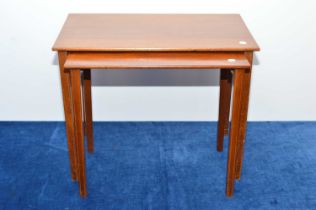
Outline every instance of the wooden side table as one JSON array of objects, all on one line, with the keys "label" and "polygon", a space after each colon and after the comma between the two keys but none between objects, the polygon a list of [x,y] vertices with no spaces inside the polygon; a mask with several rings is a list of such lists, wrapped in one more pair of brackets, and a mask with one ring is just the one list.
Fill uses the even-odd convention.
[{"label": "wooden side table", "polygon": [[[195,14],[106,14],[70,14],[67,19],[52,49],[58,52],[62,88],[71,171],[71,178],[79,182],[80,195],[83,197],[87,195],[85,164],[84,136],[87,136],[88,152],[93,152],[92,104],[91,99],[91,70],[140,69],[146,70],[151,69],[183,69],[187,70],[202,69],[220,69],[220,101],[217,144],[217,150],[222,152],[224,136],[228,134],[230,126],[230,137],[227,169],[226,192],[227,196],[233,196],[235,178],[240,180],[246,131],[249,94],[251,75],[253,52],[259,50],[258,46],[239,15],[231,14],[227,15]],[[233,92],[231,122],[229,127],[232,88]]]}]

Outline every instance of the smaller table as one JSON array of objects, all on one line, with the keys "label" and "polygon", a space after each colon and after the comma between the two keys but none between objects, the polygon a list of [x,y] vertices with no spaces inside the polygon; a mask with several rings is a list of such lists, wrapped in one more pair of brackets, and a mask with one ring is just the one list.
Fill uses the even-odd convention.
[{"label": "smaller table", "polygon": [[[217,144],[217,151],[223,151],[223,140],[230,127],[230,137],[227,169],[226,192],[227,196],[233,196],[234,183],[235,179],[240,179],[246,130],[249,94],[251,75],[253,52],[259,50],[258,46],[239,15],[213,15],[205,14],[201,15],[185,14],[178,15],[166,14],[158,14],[152,15],[140,14],[70,14],[67,19],[59,36],[54,45],[53,50],[58,51],[68,144],[72,179],[78,181],[81,196],[87,196],[85,165],[84,135],[87,137],[88,152],[93,152],[92,102],[91,97],[91,69],[97,70],[134,69],[182,69],[186,70],[203,69],[220,69],[220,101]],[[231,120],[231,125],[229,125],[232,86],[233,88],[233,98]]]}]

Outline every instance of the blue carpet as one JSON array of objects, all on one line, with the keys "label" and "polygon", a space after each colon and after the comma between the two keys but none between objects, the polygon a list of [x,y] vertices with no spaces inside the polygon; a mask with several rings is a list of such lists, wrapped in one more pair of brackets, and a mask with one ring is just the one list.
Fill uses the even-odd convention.
[{"label": "blue carpet", "polygon": [[77,183],[71,182],[64,123],[58,122],[1,122],[0,127],[0,209],[85,209],[142,210],[195,210],[213,209],[217,210],[283,209],[316,209],[316,122],[274,122],[248,123],[248,129],[245,158],[241,182],[237,180],[234,197],[230,199],[225,196],[225,186],[227,151],[227,138],[224,153],[216,153],[216,123],[204,122],[121,122],[95,123],[95,151],[94,155],[86,154],[89,198],[80,200]]}]

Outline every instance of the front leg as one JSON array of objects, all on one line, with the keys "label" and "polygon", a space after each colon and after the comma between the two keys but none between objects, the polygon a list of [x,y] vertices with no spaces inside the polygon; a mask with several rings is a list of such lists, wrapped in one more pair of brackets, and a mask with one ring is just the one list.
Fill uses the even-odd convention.
[{"label": "front leg", "polygon": [[239,144],[239,132],[241,116],[242,101],[243,91],[244,91],[243,86],[246,69],[236,69],[238,70],[234,70],[234,81],[233,96],[232,115],[231,124],[230,137],[227,166],[227,170],[226,191],[226,195],[230,197],[233,195],[235,179],[236,175],[236,160],[237,148]]},{"label": "front leg", "polygon": [[[245,71],[243,87],[242,104],[241,110],[241,114],[239,134],[239,144],[237,150],[236,171],[236,179],[240,179],[241,177],[242,165],[244,153],[244,147],[246,135],[247,120],[248,112],[249,97],[251,80],[251,75],[252,69],[250,68]],[[248,59],[250,64],[252,64],[253,54],[254,53],[247,53],[246,55]]]},{"label": "front leg", "polygon": [[83,125],[82,101],[81,88],[81,73],[80,69],[72,69],[70,70],[71,80],[71,85],[73,101],[73,106],[75,130],[75,140],[76,150],[78,173],[78,178],[80,193],[81,197],[85,197],[87,194],[86,183],[85,160],[84,142]]},{"label": "front leg", "polygon": [[76,158],[75,137],[74,130],[73,113],[72,98],[70,80],[70,74],[69,70],[64,69],[64,64],[66,60],[67,54],[67,52],[58,52],[59,65],[60,71],[60,75],[62,92],[64,109],[65,120],[67,137],[68,147],[68,151],[69,155],[70,163],[71,174],[72,180],[77,180],[77,162]]}]

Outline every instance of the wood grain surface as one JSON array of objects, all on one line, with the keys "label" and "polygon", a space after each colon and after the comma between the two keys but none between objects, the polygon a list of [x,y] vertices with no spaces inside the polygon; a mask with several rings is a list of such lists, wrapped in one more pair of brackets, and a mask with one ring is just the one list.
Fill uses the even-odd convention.
[{"label": "wood grain surface", "polygon": [[53,47],[54,51],[152,51],[257,51],[259,48],[240,16],[236,14],[70,14],[67,19]]},{"label": "wood grain surface", "polygon": [[249,68],[250,64],[246,57],[243,53],[230,53],[188,52],[149,52],[113,52],[111,53],[69,53],[66,61],[64,67],[68,69],[92,69],[90,68],[97,69],[193,69],[230,68]]}]

